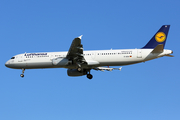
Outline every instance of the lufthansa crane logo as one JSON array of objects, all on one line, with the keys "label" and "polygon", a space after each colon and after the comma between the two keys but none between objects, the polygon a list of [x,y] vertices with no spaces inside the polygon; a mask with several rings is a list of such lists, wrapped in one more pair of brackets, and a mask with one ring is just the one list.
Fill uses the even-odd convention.
[{"label": "lufthansa crane logo", "polygon": [[158,32],[155,37],[156,41],[159,42],[164,42],[166,38],[166,36],[164,32]]}]

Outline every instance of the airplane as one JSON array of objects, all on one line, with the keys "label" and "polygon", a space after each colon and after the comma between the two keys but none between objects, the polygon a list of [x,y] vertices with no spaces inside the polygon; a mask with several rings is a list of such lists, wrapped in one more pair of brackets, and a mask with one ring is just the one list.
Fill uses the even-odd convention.
[{"label": "airplane", "polygon": [[121,66],[129,65],[143,62],[151,60],[165,56],[172,57],[174,56],[170,54],[174,53],[173,52],[172,50],[164,49],[170,26],[171,25],[163,25],[155,34],[145,46],[139,49],[121,49],[111,50],[113,49],[107,50],[99,50],[85,51],[83,50],[83,46],[81,43],[82,35],[74,39],[69,49],[69,51],[65,52],[55,52],[27,53],[19,54],[14,56],[9,60],[5,63],[5,66],[9,68],[18,69],[22,69],[22,74],[20,75],[23,79],[25,69],[58,68],[66,68],[68,76],[81,76],[86,75],[88,79],[93,79],[93,75],[89,73],[92,70],[108,71],[117,70],[121,70],[121,67],[119,68],[109,68],[109,66]]}]

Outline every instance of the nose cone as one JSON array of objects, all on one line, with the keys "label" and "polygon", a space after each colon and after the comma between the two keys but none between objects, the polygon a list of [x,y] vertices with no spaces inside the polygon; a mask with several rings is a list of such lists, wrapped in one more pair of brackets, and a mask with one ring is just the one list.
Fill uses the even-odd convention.
[{"label": "nose cone", "polygon": [[8,60],[5,64],[6,67],[9,67],[9,63],[10,64]]},{"label": "nose cone", "polygon": [[11,61],[12,60],[8,60],[5,64],[6,67],[11,68],[12,68],[13,65]]}]

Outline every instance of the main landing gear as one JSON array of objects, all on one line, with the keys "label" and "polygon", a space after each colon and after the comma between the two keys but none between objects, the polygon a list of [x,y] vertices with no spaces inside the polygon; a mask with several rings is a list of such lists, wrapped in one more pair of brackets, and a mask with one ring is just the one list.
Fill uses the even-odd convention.
[{"label": "main landing gear", "polygon": [[82,69],[80,64],[77,64],[78,68],[77,67],[78,72],[82,72]]},{"label": "main landing gear", "polygon": [[84,74],[85,76],[86,74],[88,79],[92,79],[93,77],[90,73],[90,69],[86,70],[87,69],[82,69],[81,66],[78,66],[77,71]]},{"label": "main landing gear", "polygon": [[20,76],[23,78],[24,77],[24,73],[25,69],[23,67],[22,69],[22,74]]},{"label": "main landing gear", "polygon": [[81,69],[83,68],[79,67],[77,68],[78,72],[81,72],[83,70]]},{"label": "main landing gear", "polygon": [[93,77],[91,74],[87,74],[87,78],[90,79],[94,78]]},{"label": "main landing gear", "polygon": [[87,73],[87,77],[88,79],[92,79],[93,77],[92,73],[91,75],[90,73],[90,69]]}]

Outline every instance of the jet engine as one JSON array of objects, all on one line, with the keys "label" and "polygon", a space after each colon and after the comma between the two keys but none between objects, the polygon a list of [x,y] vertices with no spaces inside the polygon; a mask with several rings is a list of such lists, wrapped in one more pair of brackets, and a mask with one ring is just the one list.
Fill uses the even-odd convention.
[{"label": "jet engine", "polygon": [[87,71],[83,70],[84,71],[80,72],[76,69],[68,69],[67,72],[68,76],[82,76],[87,74]]}]

